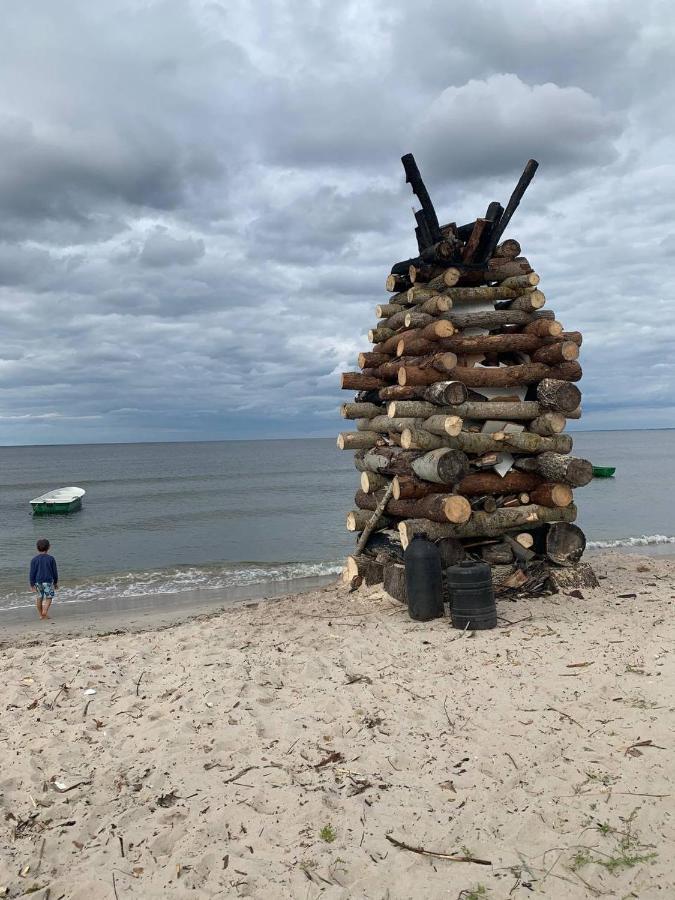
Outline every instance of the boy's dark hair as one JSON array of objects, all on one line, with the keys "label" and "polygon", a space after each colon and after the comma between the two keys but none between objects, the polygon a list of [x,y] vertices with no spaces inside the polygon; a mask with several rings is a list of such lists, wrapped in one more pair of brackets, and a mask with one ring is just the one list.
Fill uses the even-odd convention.
[{"label": "boy's dark hair", "polygon": [[36,547],[39,552],[45,552],[49,550],[50,546],[50,542],[45,538],[41,538],[36,542]]}]

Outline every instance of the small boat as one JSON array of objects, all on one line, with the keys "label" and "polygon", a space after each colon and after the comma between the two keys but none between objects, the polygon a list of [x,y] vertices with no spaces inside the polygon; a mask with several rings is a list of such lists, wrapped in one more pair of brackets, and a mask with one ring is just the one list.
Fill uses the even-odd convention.
[{"label": "small boat", "polygon": [[82,504],[82,498],[85,494],[85,490],[81,488],[72,486],[56,489],[46,493],[30,501],[34,515],[57,514],[66,514],[80,509]]},{"label": "small boat", "polygon": [[592,472],[594,477],[600,477],[605,478],[614,476],[617,467],[593,466]]}]

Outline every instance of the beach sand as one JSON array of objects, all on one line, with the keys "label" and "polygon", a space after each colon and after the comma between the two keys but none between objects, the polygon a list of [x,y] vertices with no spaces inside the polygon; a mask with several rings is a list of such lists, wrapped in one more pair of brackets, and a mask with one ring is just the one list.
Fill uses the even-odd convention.
[{"label": "beach sand", "polygon": [[[0,725],[0,896],[83,900],[182,897],[327,898],[489,898],[674,897],[675,684],[675,561],[609,553],[593,560],[602,586],[577,598],[562,596],[499,603],[500,628],[472,634],[452,630],[447,619],[417,624],[378,587],[349,594],[341,583],[278,601],[251,603],[177,624],[150,622],[127,632],[122,619],[103,633],[58,630],[59,604],[53,606],[54,626],[36,621],[5,638],[0,655],[2,718]],[[393,842],[471,860],[466,862],[413,852]]]}]

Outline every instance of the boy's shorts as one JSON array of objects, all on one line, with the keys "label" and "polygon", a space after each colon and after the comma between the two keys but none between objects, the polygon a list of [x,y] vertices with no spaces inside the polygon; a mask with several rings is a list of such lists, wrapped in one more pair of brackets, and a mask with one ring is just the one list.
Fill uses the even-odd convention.
[{"label": "boy's shorts", "polygon": [[44,582],[40,583],[36,583],[36,588],[40,594],[40,599],[43,600],[46,598],[49,599],[54,599],[54,587],[53,583],[49,582]]}]

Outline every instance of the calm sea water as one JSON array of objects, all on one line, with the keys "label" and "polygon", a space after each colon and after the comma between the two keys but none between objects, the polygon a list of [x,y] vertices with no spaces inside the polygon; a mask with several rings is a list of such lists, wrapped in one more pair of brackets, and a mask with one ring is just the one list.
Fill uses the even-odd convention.
[{"label": "calm sea water", "polygon": [[[37,537],[48,536],[61,570],[60,600],[94,600],[115,596],[153,595],[200,589],[219,589],[338,572],[354,541],[343,527],[358,481],[350,453],[337,451],[334,439],[103,445],[0,448],[0,610],[33,603],[26,591],[27,568]],[[600,545],[664,545],[675,542],[675,485],[668,472],[675,453],[675,431],[575,433],[575,454],[618,467],[616,479],[596,480],[578,492],[579,521],[590,541]],[[83,510],[67,517],[32,518],[28,500],[53,487],[79,485],[87,490]]]}]

